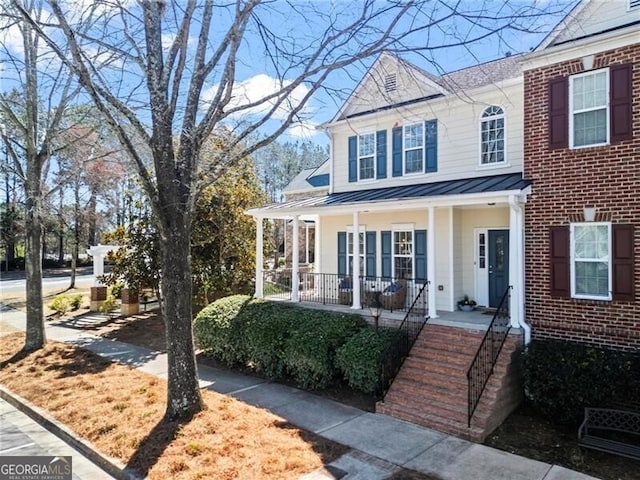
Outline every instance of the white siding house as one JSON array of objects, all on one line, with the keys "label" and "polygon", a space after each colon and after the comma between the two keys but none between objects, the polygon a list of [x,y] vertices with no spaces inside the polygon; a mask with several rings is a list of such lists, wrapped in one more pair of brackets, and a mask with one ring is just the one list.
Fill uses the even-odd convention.
[{"label": "white siding house", "polygon": [[[522,288],[523,265],[522,242],[523,209],[530,182],[523,178],[523,84],[517,55],[436,77],[388,53],[381,55],[334,118],[322,127],[330,134],[329,194],[321,197],[291,201],[251,210],[256,219],[287,218],[294,222],[314,220],[316,229],[315,281],[300,285],[301,277],[295,274],[298,264],[294,257],[291,300],[300,300],[304,289],[328,284],[320,275],[336,275],[337,279],[330,288],[338,291],[344,284],[341,279],[348,276],[353,290],[348,302],[357,310],[366,302],[368,289],[385,290],[397,280],[408,280],[407,309],[422,285],[428,283],[427,307],[429,318],[456,310],[458,301],[467,295],[486,307],[496,308],[510,286],[512,326],[521,326],[523,309]],[[256,296],[264,296],[263,273],[258,267]],[[330,295],[325,288],[321,295]]]}]

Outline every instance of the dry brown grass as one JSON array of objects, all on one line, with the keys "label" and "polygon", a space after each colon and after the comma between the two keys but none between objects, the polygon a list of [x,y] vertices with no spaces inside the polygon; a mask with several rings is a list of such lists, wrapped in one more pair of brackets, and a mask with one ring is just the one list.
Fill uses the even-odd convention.
[{"label": "dry brown grass", "polygon": [[41,350],[25,356],[19,353],[25,337],[20,332],[2,337],[0,344],[0,383],[51,414],[55,418],[92,443],[104,454],[117,458],[143,476],[153,479],[188,479],[206,478],[227,479],[294,478],[318,468],[343,454],[347,448],[296,428],[271,413],[245,404],[232,398],[207,391],[202,393],[207,409],[187,422],[172,422],[163,420],[166,391],[166,381],[121,365],[112,363],[88,351],[51,341]]}]

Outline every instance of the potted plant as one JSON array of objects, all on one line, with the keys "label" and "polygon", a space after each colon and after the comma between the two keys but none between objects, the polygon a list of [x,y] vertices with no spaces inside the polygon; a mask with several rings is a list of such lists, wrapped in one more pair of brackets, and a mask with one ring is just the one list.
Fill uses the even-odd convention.
[{"label": "potted plant", "polygon": [[462,300],[458,301],[458,308],[463,311],[468,312],[474,310],[477,304],[473,299],[470,299],[468,295],[465,295]]}]

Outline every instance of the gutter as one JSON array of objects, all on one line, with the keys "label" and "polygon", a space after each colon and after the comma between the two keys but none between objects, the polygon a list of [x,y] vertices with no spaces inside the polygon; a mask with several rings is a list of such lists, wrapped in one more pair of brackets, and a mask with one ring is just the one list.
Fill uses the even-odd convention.
[{"label": "gutter", "polygon": [[[518,319],[519,327],[523,329],[524,335],[524,345],[527,346],[531,341],[531,326],[525,322],[524,294],[525,278],[523,266],[522,272],[518,272],[520,286],[517,290],[517,295],[516,302],[517,308],[521,309]],[[521,203],[517,199],[516,195],[509,195],[509,205],[518,213],[518,217],[522,223],[523,221],[524,211]],[[517,227],[517,237],[516,241],[523,258],[522,262],[524,262],[524,236],[523,225],[518,224]]]}]

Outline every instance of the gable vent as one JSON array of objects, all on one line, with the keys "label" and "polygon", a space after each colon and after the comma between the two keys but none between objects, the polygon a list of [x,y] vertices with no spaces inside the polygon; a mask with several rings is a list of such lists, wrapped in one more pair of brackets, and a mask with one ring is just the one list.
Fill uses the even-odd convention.
[{"label": "gable vent", "polygon": [[628,10],[637,9],[635,8],[640,8],[640,0],[629,0],[629,3]]},{"label": "gable vent", "polygon": [[396,73],[392,73],[385,76],[384,83],[384,88],[386,93],[389,93],[397,90],[397,75]]}]

